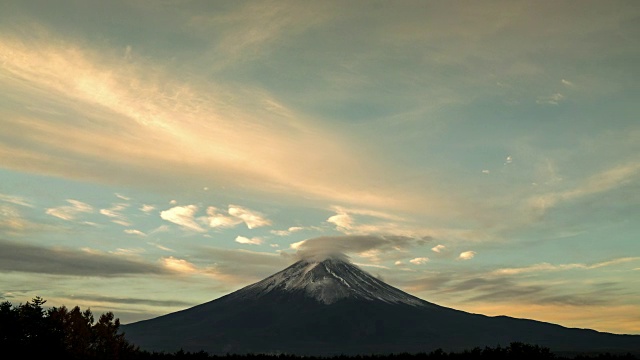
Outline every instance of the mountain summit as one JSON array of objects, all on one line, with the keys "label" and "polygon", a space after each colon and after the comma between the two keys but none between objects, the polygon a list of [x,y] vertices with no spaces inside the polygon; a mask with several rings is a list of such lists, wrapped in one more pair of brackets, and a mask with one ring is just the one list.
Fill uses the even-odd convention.
[{"label": "mountain summit", "polygon": [[236,299],[256,299],[267,296],[272,292],[279,292],[298,293],[328,305],[344,299],[358,299],[372,301],[380,301],[391,304],[404,304],[418,306],[427,306],[427,302],[408,294],[381,281],[346,261],[336,257],[330,257],[323,260],[304,259],[277,273],[261,281],[241,289],[230,296]]},{"label": "mountain summit", "polygon": [[340,256],[317,259],[303,259],[263,280],[206,303],[159,317],[121,326],[127,339],[144,350],[174,352],[181,349],[195,352],[203,350],[211,354],[284,353],[302,355],[381,354],[408,352],[427,352],[440,348],[446,351],[460,351],[476,347],[508,345],[512,342],[522,342],[549,347],[552,351],[575,353],[591,351],[616,353],[627,352],[640,354],[640,335],[619,335],[584,329],[576,329],[532,320],[511,318],[504,316],[492,317],[464,312],[427,302],[389,285],[367,273]]}]

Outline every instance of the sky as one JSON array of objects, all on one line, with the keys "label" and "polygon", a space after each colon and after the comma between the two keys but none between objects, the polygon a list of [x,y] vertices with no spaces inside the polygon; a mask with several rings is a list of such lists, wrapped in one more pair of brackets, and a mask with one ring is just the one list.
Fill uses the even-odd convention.
[{"label": "sky", "polygon": [[41,295],[52,306],[89,308],[95,315],[110,311],[124,324],[161,315],[213,300],[272,274],[295,262],[304,253],[343,252],[355,264],[391,285],[436,304],[475,313],[519,317],[615,333],[640,334],[640,5],[637,1],[189,1],[68,1],[5,0],[0,3],[0,300],[16,305]]}]

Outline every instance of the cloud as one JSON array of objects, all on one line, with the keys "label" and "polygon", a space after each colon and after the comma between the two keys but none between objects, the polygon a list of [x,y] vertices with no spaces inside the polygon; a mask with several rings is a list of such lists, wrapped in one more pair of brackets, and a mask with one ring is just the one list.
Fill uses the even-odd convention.
[{"label": "cloud", "polygon": [[218,209],[212,206],[207,208],[207,218],[208,225],[212,228],[230,228],[234,227],[239,224],[242,223],[242,219],[232,216],[227,216],[223,214],[218,213]]},{"label": "cloud", "polygon": [[590,264],[575,263],[569,264],[560,264],[556,265],[545,263],[536,264],[524,267],[514,268],[503,268],[495,270],[490,274],[497,275],[517,275],[526,273],[530,273],[548,271],[559,271],[577,269],[583,269],[587,270],[616,265],[624,263],[640,261],[640,257],[623,257],[601,262]]},{"label": "cloud", "polygon": [[132,54],[132,49],[131,45],[127,45],[125,48],[124,57],[125,60],[131,60]]},{"label": "cloud", "polygon": [[217,12],[213,13],[200,12],[191,17],[189,24],[190,32],[194,31],[205,37],[216,34],[216,39],[211,50],[216,56],[211,56],[210,66],[221,70],[227,67],[259,59],[262,55],[270,53],[270,49],[279,44],[284,40],[303,33],[331,19],[337,10],[334,5],[326,2],[303,4],[289,1],[272,3],[248,3],[235,7],[224,13]]},{"label": "cloud", "polygon": [[189,205],[185,206],[177,206],[160,212],[160,216],[162,219],[173,223],[179,225],[185,229],[191,230],[199,232],[206,232],[203,228],[194,221],[194,216],[198,209],[197,205]]},{"label": "cloud", "polygon": [[123,200],[127,201],[131,200],[131,198],[121,194],[117,193],[115,193],[115,196]]},{"label": "cloud", "polygon": [[118,297],[106,296],[82,295],[73,294],[73,299],[80,301],[88,301],[91,303],[107,303],[116,304],[139,305],[139,304],[163,307],[177,307],[184,308],[194,306],[194,303],[177,300],[159,300],[151,299],[147,297],[141,298]]},{"label": "cloud", "polygon": [[536,304],[546,305],[544,304],[563,305],[567,305],[576,307],[580,307],[596,305],[602,306],[611,304],[610,297],[605,293],[601,292],[597,294],[573,294],[557,295],[542,297],[536,300]]},{"label": "cloud", "polygon": [[572,189],[567,190],[536,195],[528,199],[527,203],[530,208],[539,213],[543,213],[550,208],[554,207],[560,202],[569,201],[615,189],[631,182],[640,174],[640,161],[631,161],[631,162],[611,168],[590,177]]},{"label": "cloud", "polygon": [[577,307],[583,307],[597,305],[606,305],[611,306],[615,304],[615,298],[625,291],[625,286],[616,283],[600,284],[591,284],[586,290],[563,289],[561,285],[551,288],[537,284],[517,283],[510,279],[500,278],[474,278],[462,282],[445,291],[458,291],[472,295],[465,301],[482,303],[489,302],[501,302],[505,304],[512,304],[557,305]]},{"label": "cloud", "polygon": [[290,244],[290,248],[295,250],[299,250],[306,242],[306,240],[304,240]]},{"label": "cloud", "polygon": [[569,87],[574,87],[575,85],[574,83],[570,81],[565,79],[561,79],[561,83],[566,86]]},{"label": "cloud", "polygon": [[417,265],[419,265],[427,263],[429,260],[428,258],[424,257],[419,257],[409,260],[410,263]]},{"label": "cloud", "polygon": [[241,236],[237,236],[235,240],[235,242],[242,244],[260,245],[261,244],[263,243],[263,239],[256,237],[249,238]]},{"label": "cloud", "polygon": [[121,218],[124,216],[118,212],[125,209],[128,207],[128,204],[119,203],[117,204],[113,204],[111,208],[107,209],[100,209],[100,214],[101,214],[108,217],[115,218]]},{"label": "cloud", "polygon": [[124,232],[125,233],[127,234],[140,236],[144,237],[148,236],[145,233],[139,230],[133,229],[125,229]]},{"label": "cloud", "polygon": [[332,256],[336,254],[357,255],[371,258],[371,260],[381,261],[388,256],[393,257],[413,247],[426,244],[430,239],[406,237],[402,236],[368,235],[346,235],[344,236],[325,236],[308,239],[291,244],[290,248],[296,251],[298,256],[305,258],[309,257],[318,258],[325,256]]},{"label": "cloud", "polygon": [[207,217],[205,218],[208,224],[212,228],[232,228],[244,222],[247,228],[251,229],[271,225],[271,221],[266,218],[263,214],[238,205],[228,205],[228,215],[223,214],[215,207],[211,206],[207,208]]},{"label": "cloud", "polygon": [[428,272],[425,276],[420,276],[403,279],[398,280],[398,286],[399,286],[409,292],[416,293],[424,291],[428,291],[431,293],[436,293],[444,288],[452,282],[455,278],[455,274],[435,272],[437,273]]},{"label": "cloud", "polygon": [[465,290],[469,290],[473,289],[478,295],[473,296],[467,301],[476,302],[499,301],[508,302],[517,299],[523,299],[529,301],[536,295],[544,293],[546,287],[537,285],[520,285],[500,279],[472,279],[457,285]]},{"label": "cloud", "polygon": [[[319,124],[312,122],[309,116],[297,113],[265,90],[193,80],[187,82],[170,71],[171,66],[142,57],[125,60],[114,49],[86,46],[40,26],[29,41],[22,41],[19,34],[6,34],[0,42],[0,58],[4,59],[2,85],[13,109],[25,108],[34,102],[50,103],[54,112],[34,109],[14,110],[11,116],[3,117],[0,124],[3,129],[11,129],[5,136],[16,141],[0,142],[0,154],[12,154],[3,165],[8,168],[79,179],[130,185],[152,184],[156,187],[200,188],[202,183],[227,186],[229,190],[292,197],[306,196],[315,199],[370,205],[396,206],[411,197],[400,194],[390,198],[396,189],[377,189],[374,193],[362,184],[392,173],[374,163],[368,164],[350,142]],[[61,118],[60,114],[69,112],[78,116]],[[116,165],[118,172],[110,171]]]},{"label": "cloud", "polygon": [[270,252],[262,252],[243,249],[225,249],[208,246],[198,247],[196,256],[205,259],[219,263],[223,262],[241,267],[252,265],[269,267],[275,269],[280,269],[291,262],[283,256]]},{"label": "cloud", "polygon": [[504,268],[493,271],[493,274],[498,275],[516,275],[524,273],[536,272],[543,271],[552,271],[565,270],[579,268],[585,268],[585,266],[581,264],[572,264],[558,265],[554,265],[547,263],[541,263],[526,267],[516,268]]},{"label": "cloud", "polygon": [[93,207],[83,202],[77,200],[69,199],[65,200],[71,205],[62,206],[51,208],[46,209],[46,214],[62,219],[67,221],[74,220],[78,214],[83,213],[93,213]]},{"label": "cloud", "polygon": [[[354,265],[361,267],[369,267],[379,269],[389,270],[390,268],[386,266],[377,264],[373,264],[363,263],[353,262]],[[378,273],[376,276],[377,277],[383,281],[384,281]]]},{"label": "cloud", "polygon": [[474,258],[476,254],[476,252],[474,251],[466,251],[459,254],[458,259],[463,260],[469,260]]},{"label": "cloud", "polygon": [[139,258],[141,253],[142,254],[146,252],[143,248],[117,248],[117,249],[113,251],[109,251],[109,253],[120,256],[132,257],[136,257]]},{"label": "cloud", "polygon": [[230,215],[240,219],[244,222],[249,229],[252,229],[260,227],[267,226],[271,225],[271,221],[267,219],[264,215],[258,212],[236,205],[229,205],[228,212]]},{"label": "cloud", "polygon": [[560,93],[554,93],[554,94],[547,96],[538,97],[536,101],[536,103],[540,104],[544,104],[557,105],[565,99],[564,95]]},{"label": "cloud", "polygon": [[123,203],[117,203],[112,205],[112,207],[108,209],[100,209],[99,213],[105,216],[111,218],[111,221],[117,224],[124,226],[130,226],[131,224],[124,214],[121,213],[121,211],[129,207],[129,204]]},{"label": "cloud", "polygon": [[29,201],[22,197],[18,196],[2,194],[0,192],[0,201],[11,203],[17,205],[28,207],[33,207],[33,206]]},{"label": "cloud", "polygon": [[241,284],[263,279],[267,276],[271,275],[285,267],[291,265],[294,259],[283,254],[279,254],[271,252],[262,252],[243,249],[225,249],[207,246],[197,248],[195,253],[191,255],[190,259],[203,263],[208,263],[207,270],[209,274],[215,274],[217,279],[226,283],[231,284],[235,287]]},{"label": "cloud", "polygon": [[149,234],[150,235],[156,234],[159,233],[166,232],[170,230],[170,227],[167,225],[161,225],[156,228],[150,231]]},{"label": "cloud", "polygon": [[437,253],[441,253],[446,247],[443,245],[439,244],[432,248],[431,249],[432,251]]},{"label": "cloud", "polygon": [[0,205],[0,230],[10,232],[8,233],[21,232],[33,227],[31,223],[24,219],[23,219],[21,215],[14,207],[6,205]]},{"label": "cloud", "polygon": [[489,174],[490,172],[490,170],[484,169],[481,171],[483,174]]},{"label": "cloud", "polygon": [[374,249],[376,248],[372,249],[371,249],[357,253],[357,256],[367,259],[367,261],[369,261],[377,263],[381,261],[381,257],[382,253],[380,249]]},{"label": "cloud", "polygon": [[286,230],[271,230],[270,233],[274,235],[281,236],[287,236],[295,232],[301,231],[305,229],[303,227],[295,226],[294,227],[290,227]]},{"label": "cloud", "polygon": [[127,258],[94,250],[86,249],[81,251],[60,247],[53,248],[31,245],[0,240],[0,271],[11,272],[20,272],[77,276],[89,276],[108,277],[132,274],[166,274],[165,270],[155,264],[149,263],[135,259]]},{"label": "cloud", "polygon": [[195,265],[186,260],[176,258],[171,256],[167,257],[161,259],[161,263],[163,267],[170,271],[182,274],[193,274],[199,272]]},{"label": "cloud", "polygon": [[352,226],[354,222],[354,220],[349,214],[345,213],[339,213],[328,218],[326,221],[335,225],[339,231],[347,231],[352,229]]},{"label": "cloud", "polygon": [[143,211],[141,212],[149,213],[154,210],[155,210],[155,206],[151,205],[143,204],[141,208],[139,210]]},{"label": "cloud", "polygon": [[535,299],[548,296],[547,291],[548,287],[537,285],[519,283],[507,278],[485,276],[479,277],[474,273],[457,272],[441,273],[432,273],[427,276],[402,282],[402,286],[411,291],[428,291],[432,294],[444,295],[446,298],[451,299],[457,298],[466,304],[473,302],[500,301],[506,303],[522,302],[535,303]]},{"label": "cloud", "polygon": [[387,213],[382,211],[335,206],[331,209],[337,213],[329,217],[326,222],[335,225],[336,230],[347,235],[367,235],[372,234],[393,236],[422,237],[426,238],[431,233],[432,229],[424,229],[402,217]]},{"label": "cloud", "polygon": [[162,245],[156,243],[150,242],[148,242],[148,244],[153,246],[161,250],[169,252],[174,252],[176,251],[172,249]]}]

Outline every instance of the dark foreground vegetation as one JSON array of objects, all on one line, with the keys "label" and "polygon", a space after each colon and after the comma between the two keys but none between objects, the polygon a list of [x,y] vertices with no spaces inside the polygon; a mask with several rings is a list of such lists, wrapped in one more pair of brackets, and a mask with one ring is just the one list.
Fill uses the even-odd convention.
[{"label": "dark foreground vegetation", "polygon": [[505,347],[494,347],[476,348],[457,353],[438,350],[429,353],[344,356],[323,357],[301,356],[282,354],[258,354],[242,355],[228,354],[224,356],[210,355],[205,352],[189,352],[179,351],[172,353],[145,351],[127,341],[124,335],[119,329],[120,323],[111,311],[103,314],[96,320],[89,309],[83,311],[77,306],[72,309],[61,307],[44,308],[45,300],[36,296],[32,301],[16,306],[7,301],[0,303],[0,358],[5,359],[58,358],[73,360],[111,359],[116,360],[163,359],[268,360],[442,360],[535,360],[539,359],[568,360],[640,360],[639,358],[631,354],[622,355],[609,353],[576,355],[568,357],[552,353],[548,348],[522,343],[513,343]]}]

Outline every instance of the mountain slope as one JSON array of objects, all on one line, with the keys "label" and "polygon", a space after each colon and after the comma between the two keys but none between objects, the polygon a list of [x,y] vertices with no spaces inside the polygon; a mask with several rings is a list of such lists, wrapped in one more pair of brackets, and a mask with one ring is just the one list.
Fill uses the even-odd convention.
[{"label": "mountain slope", "polygon": [[389,285],[368,274],[357,267],[343,260],[336,258],[329,258],[322,261],[311,261],[305,260],[299,261],[287,268],[261,281],[235,292],[232,297],[236,299],[254,299],[266,296],[271,292],[277,292],[281,291],[291,293],[302,292],[307,296],[327,305],[345,299],[375,300],[393,304],[405,304],[417,306],[424,306],[428,303]]},{"label": "mountain slope", "polygon": [[476,347],[507,345],[511,342],[519,341],[548,347],[557,352],[575,352],[584,351],[640,353],[640,336],[608,334],[585,329],[573,329],[538,321],[473,314],[436,305],[410,295],[379,280],[340,258],[330,258],[319,261],[302,260],[263,280],[215,300],[184,310],[151,319],[121,326],[128,340],[145,350],[173,352],[182,349],[189,351],[203,350],[213,354],[238,353],[291,353],[305,355],[361,354],[432,351],[440,347],[446,351],[459,351]]}]

